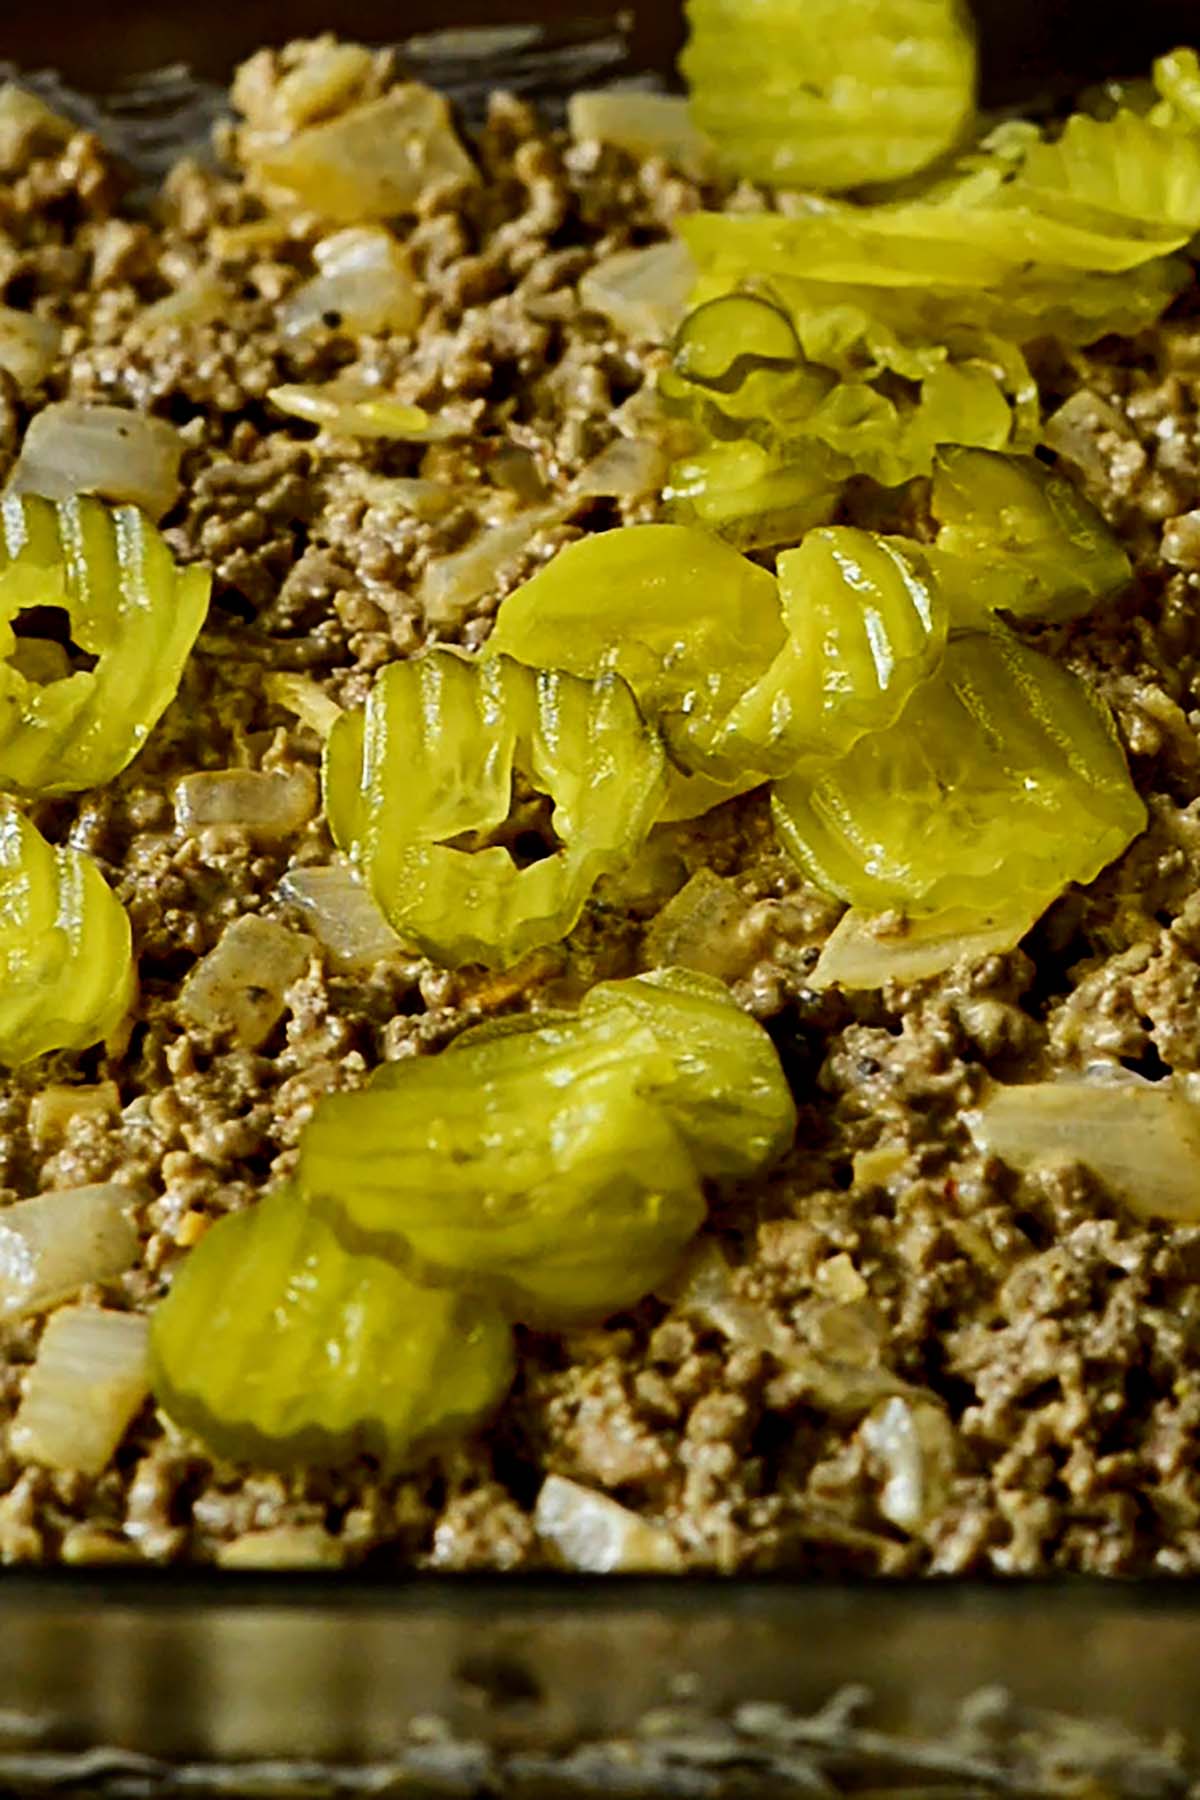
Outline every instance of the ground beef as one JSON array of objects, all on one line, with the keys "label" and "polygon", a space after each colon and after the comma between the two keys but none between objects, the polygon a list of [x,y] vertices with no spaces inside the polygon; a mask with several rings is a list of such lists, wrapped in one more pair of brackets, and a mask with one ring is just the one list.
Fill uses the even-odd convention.
[{"label": "ground beef", "polygon": [[[1084,622],[1039,636],[1111,701],[1150,817],[1148,833],[1088,890],[1064,895],[1017,952],[960,966],[941,979],[845,998],[811,989],[812,969],[841,909],[804,881],[777,846],[761,793],[660,833],[631,876],[603,885],[570,941],[501,977],[400,957],[363,976],[340,973],[312,942],[276,1027],[252,1050],[187,1021],[180,987],[229,922],[251,913],[304,929],[278,887],[288,868],[327,861],[333,847],[316,815],[281,843],[226,829],[190,835],[177,819],[172,784],[197,769],[317,770],[321,743],[268,689],[272,672],[302,672],[340,706],[361,700],[375,669],[436,639],[481,644],[503,594],[577,534],[655,515],[653,497],[567,503],[569,484],[614,435],[613,413],[651,385],[659,354],[583,308],[578,283],[600,256],[653,239],[705,194],[666,166],[567,141],[518,100],[498,94],[475,146],[483,179],[428,191],[406,236],[426,302],[416,334],[353,341],[333,322],[299,339],[282,335],[278,306],[311,272],[315,224],[270,234],[235,165],[182,163],[150,215],[123,207],[120,177],[93,136],[41,126],[1,146],[0,301],[31,306],[63,327],[63,354],[36,395],[0,381],[0,477],[37,405],[61,398],[125,403],[176,423],[185,440],[184,497],[165,523],[176,554],[214,570],[214,607],[172,708],[133,767],[102,791],[35,807],[40,827],[97,857],[133,920],[141,996],[125,1042],[16,1073],[0,1092],[0,1186],[6,1199],[117,1176],[139,1189],[142,1259],[105,1302],[148,1308],[207,1226],[292,1170],[299,1132],[321,1095],[359,1085],[379,1061],[437,1049],[482,1016],[576,999],[593,981],[673,960],[718,973],[773,1036],[801,1107],[796,1149],[768,1179],[719,1200],[692,1272],[601,1332],[522,1334],[515,1390],[492,1429],[397,1480],[369,1468],[281,1476],[217,1463],[148,1405],[110,1467],[96,1480],[22,1466],[7,1438],[41,1322],[0,1329],[0,1557],[8,1561],[184,1560],[528,1569],[551,1560],[532,1518],[541,1481],[553,1473],[610,1496],[667,1532],[683,1567],[884,1572],[1200,1570],[1200,1481],[1191,1451],[1200,1422],[1200,1229],[1135,1223],[1079,1168],[1020,1178],[977,1153],[961,1121],[988,1078],[1043,1078],[1102,1056],[1150,1073],[1200,1068],[1200,496],[1197,479],[1200,328],[1187,295],[1159,332],[1051,359],[1039,371],[1050,407],[1089,396],[1090,437],[1076,437],[1072,467],[1137,558],[1135,587]],[[451,446],[320,441],[266,403],[270,387],[345,373],[375,374],[427,409],[466,408],[471,433]],[[506,483],[550,509],[458,615],[433,614],[427,572],[482,540]],[[215,319],[163,327],[145,310],[205,265],[216,268],[226,300]],[[397,500],[393,478],[451,483],[462,498],[429,514]],[[266,108],[282,63],[264,52],[241,89]],[[880,492],[853,492],[848,516],[887,526]],[[916,1461],[905,1499],[893,1481],[898,1430]],[[52,1117],[39,1100],[65,1086],[78,1102]]]}]

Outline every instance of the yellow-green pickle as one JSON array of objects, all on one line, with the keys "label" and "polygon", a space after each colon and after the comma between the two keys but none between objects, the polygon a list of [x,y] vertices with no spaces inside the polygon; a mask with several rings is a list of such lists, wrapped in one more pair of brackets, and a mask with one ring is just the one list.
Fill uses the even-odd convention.
[{"label": "yellow-green pickle", "polygon": [[[79,496],[56,505],[38,498],[9,497],[0,508],[0,788],[64,794],[111,780],[132,760],[175,695],[183,668],[207,613],[211,576],[202,568],[178,569],[164,540],[150,521],[133,506],[110,509],[98,500]],[[44,640],[56,663],[32,676],[21,671],[13,622],[21,612],[57,608],[68,616],[71,638],[95,666],[72,668],[64,647]]]},{"label": "yellow-green pickle", "polygon": [[[637,853],[661,805],[665,790],[664,756],[657,735],[647,729],[628,685],[614,672],[589,682],[555,670],[529,670],[506,657],[474,659],[450,649],[434,649],[411,661],[391,665],[376,679],[362,717],[349,713],[333,728],[325,757],[326,802],[335,836],[359,860],[375,898],[400,936],[446,963],[511,964],[529,949],[558,940],[573,928],[599,876],[620,868]],[[509,820],[518,774],[553,803],[547,824],[555,845],[538,844],[535,859],[521,866],[509,847],[490,840]]]},{"label": "yellow-green pickle", "polygon": [[12,800],[0,796],[0,1065],[17,1066],[55,1049],[83,1049],[104,1039],[120,1025],[132,1002],[134,986],[129,919],[92,860],[80,850],[50,846]]},{"label": "yellow-green pickle", "polygon": [[427,1448],[476,1426],[501,1402],[513,1376],[512,1330],[494,1305],[483,1299],[417,1286],[388,1261],[344,1248],[332,1229],[286,1188],[215,1224],[175,1276],[170,1295],[154,1314],[151,1336],[151,1379],[164,1410],[227,1458],[268,1464],[343,1465],[366,1452],[386,1468],[402,1467]]}]

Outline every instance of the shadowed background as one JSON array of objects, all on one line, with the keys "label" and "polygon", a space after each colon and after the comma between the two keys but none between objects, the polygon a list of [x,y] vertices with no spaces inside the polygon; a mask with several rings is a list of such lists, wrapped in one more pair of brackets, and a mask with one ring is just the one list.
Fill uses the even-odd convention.
[{"label": "shadowed background", "polygon": [[[124,76],[176,62],[189,62],[198,73],[219,78],[254,47],[335,28],[343,35],[385,43],[444,26],[452,10],[455,25],[518,23],[539,16],[557,24],[572,18],[612,21],[622,12],[631,19],[633,54],[642,67],[669,68],[683,34],[679,0],[642,0],[622,6],[606,0],[457,0],[451,9],[444,0],[216,0],[206,4],[165,0],[0,0],[0,58],[30,67],[52,66],[78,85],[96,91]],[[985,98],[998,103],[1044,90],[1069,90],[1098,75],[1144,70],[1149,56],[1200,36],[1200,0],[1143,0],[1143,5],[1115,4],[1109,0],[974,0],[984,42]]]}]

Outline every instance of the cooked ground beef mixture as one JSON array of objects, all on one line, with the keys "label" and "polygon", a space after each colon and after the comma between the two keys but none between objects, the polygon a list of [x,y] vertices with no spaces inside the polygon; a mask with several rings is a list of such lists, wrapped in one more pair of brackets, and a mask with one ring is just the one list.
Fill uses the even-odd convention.
[{"label": "cooked ground beef mixture", "polygon": [[[1200,1069],[1200,526],[1197,521],[1200,324],[1187,294],[1158,331],[1070,356],[1047,351],[1038,372],[1049,406],[1086,393],[1091,424],[1074,472],[1136,559],[1135,586],[1082,623],[1033,634],[1110,701],[1151,826],[1090,890],[1068,892],[1016,951],[868,996],[813,992],[808,978],[842,909],[804,881],[776,844],[761,791],[657,835],[635,878],[599,888],[570,940],[500,976],[396,956],[363,976],[340,973],[279,890],[286,871],[332,859],[317,796],[321,741],[267,682],[278,671],[305,675],[341,707],[361,702],[377,669],[435,639],[481,645],[504,594],[578,535],[656,517],[656,499],[579,499],[523,534],[452,630],[425,616],[425,572],[496,526],[481,494],[533,509],[557,500],[618,431],[613,414],[651,391],[661,350],[621,334],[580,300],[580,283],[599,258],[659,240],[678,212],[730,199],[669,168],[549,130],[522,101],[498,93],[473,144],[483,180],[428,186],[406,235],[424,302],[414,334],[350,339],[334,317],[306,335],[282,335],[279,307],[313,273],[312,234],[259,232],[230,131],[213,165],[181,161],[151,211],[122,201],[126,182],[93,134],[46,141],[34,126],[0,143],[0,296],[63,325],[62,353],[34,402],[0,373],[0,481],[37,406],[60,399],[123,404],[174,423],[186,444],[182,498],[163,526],[177,557],[214,570],[214,604],[174,704],[132,767],[105,789],[31,808],[42,832],[94,856],[131,916],[141,995],[120,1045],[43,1060],[5,1080],[0,1101],[0,1180],[5,1200],[117,1178],[138,1190],[141,1262],[94,1299],[137,1310],[152,1306],[207,1226],[290,1173],[300,1131],[321,1095],[359,1086],[380,1061],[439,1050],[470,1024],[509,1011],[573,1002],[591,983],[671,961],[718,974],[774,1038],[801,1109],[796,1149],[768,1179],[721,1199],[683,1285],[594,1331],[520,1335],[517,1385],[491,1429],[402,1478],[383,1481],[371,1467],[284,1476],[216,1462],[147,1405],[101,1477],[66,1476],[20,1461],[7,1437],[44,1321],[24,1321],[0,1332],[0,1554],[6,1562],[125,1560],[531,1569],[554,1562],[534,1510],[550,1475],[606,1497],[648,1526],[660,1567],[886,1573],[1193,1572],[1200,1567],[1200,1227],[1139,1224],[1077,1166],[1021,1178],[976,1151],[961,1119],[988,1079],[1039,1080],[1105,1056],[1143,1074]],[[256,1049],[188,1022],[182,984],[232,920],[252,913],[301,933],[306,965]],[[266,403],[269,388],[341,374],[376,376],[428,412],[468,408],[471,434],[435,447],[323,437]],[[282,839],[179,819],[173,790],[189,772],[236,769],[307,775],[310,817]],[[206,267],[221,284],[216,316],[171,324],[146,310]],[[380,476],[449,481],[464,498],[431,518],[397,503]],[[259,55],[238,81],[243,108],[265,107],[293,52]],[[882,490],[861,488],[843,517],[881,529],[900,522]]]}]

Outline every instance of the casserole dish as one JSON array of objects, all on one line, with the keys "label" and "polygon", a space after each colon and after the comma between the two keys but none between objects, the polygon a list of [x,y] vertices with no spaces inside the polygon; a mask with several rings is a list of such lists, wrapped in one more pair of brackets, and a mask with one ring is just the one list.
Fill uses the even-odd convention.
[{"label": "casserole dish", "polygon": [[[1184,1793],[1194,1689],[1195,1601],[1190,1584],[853,1584],[775,1578],[676,1582],[483,1577],[265,1576],[161,1572],[7,1572],[0,1589],[5,1624],[0,1661],[0,1781],[17,1791],[57,1785],[116,1792],[358,1786],[418,1793],[673,1793],[869,1791],[1040,1792]],[[150,68],[181,61],[215,81],[247,50],[327,23],[290,7],[285,20],[249,8],[221,21],[120,9],[57,16],[53,33],[20,3],[5,25],[4,55],[25,69],[54,65],[74,88],[105,92]],[[1076,88],[1090,77],[1154,54],[1188,29],[1182,9],[1152,9],[1105,40],[1065,7],[985,17],[992,97],[1002,100]],[[551,75],[545,42],[494,39],[484,83],[515,78],[553,99],[575,83],[668,64],[676,29],[665,8],[645,8],[629,23],[569,24],[553,9]],[[396,35],[392,18],[366,8],[338,16],[339,31],[376,41]],[[445,78],[469,106],[482,80],[469,55]],[[462,24],[523,23],[529,6],[482,6]],[[142,98],[125,96],[111,116],[148,123]],[[404,30],[445,27],[405,9]],[[179,91],[158,91],[170,119]]]}]

